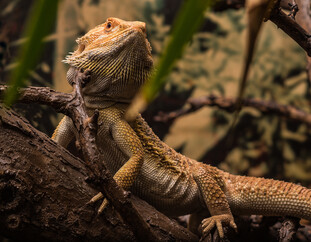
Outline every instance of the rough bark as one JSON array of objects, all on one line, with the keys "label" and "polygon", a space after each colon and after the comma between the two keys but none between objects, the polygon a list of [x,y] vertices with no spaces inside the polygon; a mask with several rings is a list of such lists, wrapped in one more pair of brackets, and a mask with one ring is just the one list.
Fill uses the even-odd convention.
[{"label": "rough bark", "polygon": [[[51,140],[49,137],[33,128],[29,123],[10,110],[0,107],[0,234],[12,239],[38,241],[46,240],[51,241],[100,241],[131,241],[135,240],[133,233],[121,220],[112,208],[108,208],[102,215],[98,216],[96,210],[99,204],[87,205],[88,200],[98,192],[90,187],[86,181],[86,177],[89,172],[81,160],[77,158]],[[131,200],[144,219],[149,223],[158,237],[162,240],[167,241],[179,240],[184,241],[193,241],[198,239],[186,229],[178,225],[160,213],[144,202],[132,196]]]}]

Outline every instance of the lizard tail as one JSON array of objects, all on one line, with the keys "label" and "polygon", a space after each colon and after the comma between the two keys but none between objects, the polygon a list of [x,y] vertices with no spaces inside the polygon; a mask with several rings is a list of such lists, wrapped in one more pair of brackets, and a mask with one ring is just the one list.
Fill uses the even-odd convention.
[{"label": "lizard tail", "polygon": [[228,173],[224,173],[225,191],[230,207],[233,213],[242,214],[258,214],[272,216],[290,216],[302,218],[311,221],[311,190],[299,185],[291,183],[270,179],[232,175]]}]

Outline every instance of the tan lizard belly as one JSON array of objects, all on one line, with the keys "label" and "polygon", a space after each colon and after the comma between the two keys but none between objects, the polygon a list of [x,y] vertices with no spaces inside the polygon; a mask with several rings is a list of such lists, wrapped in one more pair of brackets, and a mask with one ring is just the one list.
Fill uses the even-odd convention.
[{"label": "tan lizard belly", "polygon": [[[200,201],[199,190],[193,178],[185,173],[173,174],[164,168],[159,168],[154,160],[145,159],[142,168],[141,172],[132,186],[131,190],[134,194],[143,199],[155,207],[160,211],[168,215],[176,216],[188,214],[192,213],[202,208],[202,202]],[[129,158],[119,150],[119,149],[112,140],[106,139],[104,147],[102,145],[100,151],[104,156],[107,169],[114,175]]]},{"label": "tan lizard belly", "polygon": [[134,183],[132,189],[133,193],[145,200],[162,212],[168,215],[176,216],[188,214],[192,213],[202,208],[202,203],[200,199],[198,187],[191,175],[187,174],[185,171],[178,174],[174,174],[169,170],[165,168],[160,168],[152,158],[146,158],[144,161],[141,172],[137,179]]}]

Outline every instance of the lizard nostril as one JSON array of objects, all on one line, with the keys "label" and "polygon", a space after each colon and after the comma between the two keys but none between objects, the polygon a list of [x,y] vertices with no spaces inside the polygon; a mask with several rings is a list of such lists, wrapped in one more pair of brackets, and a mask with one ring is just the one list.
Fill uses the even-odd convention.
[{"label": "lizard nostril", "polygon": [[144,23],[142,23],[140,27],[140,28],[144,34],[145,32],[146,34],[146,24]]},{"label": "lizard nostril", "polygon": [[146,34],[146,25],[145,23],[136,21],[132,26],[136,29],[140,31],[142,31],[143,34]]}]

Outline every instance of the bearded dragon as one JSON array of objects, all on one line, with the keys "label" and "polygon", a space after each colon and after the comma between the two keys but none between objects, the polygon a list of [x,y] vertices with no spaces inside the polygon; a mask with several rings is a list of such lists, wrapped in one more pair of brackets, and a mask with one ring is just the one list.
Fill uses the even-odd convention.
[{"label": "bearded dragon", "polygon": [[[146,37],[146,30],[145,23],[125,21],[115,18],[108,18],[105,23],[94,28],[82,37],[77,39],[78,49],[66,58],[64,62],[70,65],[67,75],[68,82],[72,83],[74,70],[78,68],[91,69],[91,79],[82,90],[89,115],[93,114],[95,109],[99,109],[98,130],[96,141],[107,167],[114,176],[115,181],[124,189],[131,191],[167,215],[178,216],[191,213],[189,227],[194,232],[201,222],[204,234],[208,233],[216,226],[220,236],[224,236],[223,225],[230,226],[236,230],[236,225],[232,214],[238,214],[287,215],[311,220],[311,190],[299,185],[276,180],[234,175],[186,157],[177,152],[159,139],[139,114],[134,121],[130,123],[125,120],[124,115],[135,94],[147,79],[152,70],[153,64],[150,45]],[[74,139],[76,132],[71,120],[65,116],[59,124],[52,137],[58,143],[65,147]],[[106,206],[107,202],[103,202],[100,211]],[[101,193],[92,200],[102,198]]]}]

